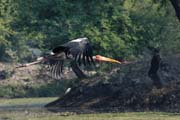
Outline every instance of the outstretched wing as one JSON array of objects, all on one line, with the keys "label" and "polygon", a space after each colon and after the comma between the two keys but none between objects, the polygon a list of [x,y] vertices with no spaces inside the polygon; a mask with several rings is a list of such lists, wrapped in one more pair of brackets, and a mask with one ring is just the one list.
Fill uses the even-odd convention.
[{"label": "outstretched wing", "polygon": [[71,58],[72,56],[72,59],[76,61],[80,66],[82,62],[84,65],[93,63],[94,65],[93,54],[93,49],[91,44],[87,38],[79,38],[74,40],[73,40],[63,45],[57,47],[53,49],[53,53],[58,55],[59,53],[64,52],[65,52],[67,58]]},{"label": "outstretched wing", "polygon": [[87,38],[78,38],[80,39],[76,39],[62,45],[57,47],[52,50],[53,54],[53,55],[48,58],[49,67],[49,71],[51,76],[56,79],[60,79],[63,71],[63,63],[69,59],[74,62],[72,66],[72,63],[71,66],[76,75],[79,77],[81,76],[81,78],[85,76],[81,70],[79,68],[77,64],[81,65],[82,64],[86,65],[89,64],[93,63],[94,65],[93,54],[93,49],[91,44],[88,40]]},{"label": "outstretched wing", "polygon": [[88,77],[84,74],[75,61],[71,61],[70,65],[71,65],[72,70],[73,70],[77,77],[81,79],[81,78],[85,78]]},{"label": "outstretched wing", "polygon": [[48,63],[47,69],[48,73],[52,78],[59,79],[62,77],[63,69],[64,60],[61,60],[49,58],[46,62],[47,65]]}]

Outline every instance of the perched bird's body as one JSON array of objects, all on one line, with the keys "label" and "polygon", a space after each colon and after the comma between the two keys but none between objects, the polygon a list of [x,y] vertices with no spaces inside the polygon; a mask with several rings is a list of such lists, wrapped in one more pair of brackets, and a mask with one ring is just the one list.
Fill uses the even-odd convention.
[{"label": "perched bird's body", "polygon": [[26,66],[31,65],[34,63],[36,63],[35,64],[43,61],[49,65],[48,69],[50,73],[51,77],[55,78],[56,79],[60,79],[62,76],[64,64],[65,61],[69,61],[71,67],[75,74],[80,78],[86,78],[86,76],[78,66],[85,65],[83,66],[95,64],[95,61],[103,61],[108,62],[121,63],[118,61],[110,58],[104,57],[99,55],[93,56],[93,47],[88,38],[84,37],[83,38],[79,38],[74,40],[72,40],[66,43],[56,47],[53,49],[51,54],[43,57],[38,58],[38,61],[31,63],[23,65],[21,66]]}]

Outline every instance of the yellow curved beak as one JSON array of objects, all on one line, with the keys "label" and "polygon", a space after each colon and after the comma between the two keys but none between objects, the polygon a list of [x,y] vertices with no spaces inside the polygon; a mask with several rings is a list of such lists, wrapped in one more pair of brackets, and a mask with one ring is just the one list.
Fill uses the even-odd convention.
[{"label": "yellow curved beak", "polygon": [[109,62],[121,64],[121,62],[117,60],[110,58],[99,55],[96,55],[95,58],[96,60],[105,62]]}]

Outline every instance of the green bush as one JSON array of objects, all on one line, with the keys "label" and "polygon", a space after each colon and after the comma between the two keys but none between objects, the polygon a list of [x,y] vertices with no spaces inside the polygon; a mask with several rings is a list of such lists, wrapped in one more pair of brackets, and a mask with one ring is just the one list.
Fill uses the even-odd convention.
[{"label": "green bush", "polygon": [[95,49],[95,54],[101,54],[113,57],[135,57],[146,54],[144,52],[148,47],[157,46],[162,48],[163,52],[167,54],[174,52],[178,52],[180,49],[178,45],[179,43],[179,36],[180,32],[179,27],[179,23],[172,12],[173,9],[169,1],[166,8],[161,6],[161,2],[154,2],[151,0],[134,2],[130,0],[125,1],[111,0],[92,1],[82,0],[54,0],[53,2],[50,0],[37,0],[25,1],[21,0],[17,1],[11,0],[1,0],[0,3],[0,53],[0,60],[6,59],[13,59],[10,61],[21,62],[31,61],[33,59],[31,51],[28,50],[32,48],[37,48],[45,52],[57,46],[58,45],[79,37],[88,37],[94,45]]}]

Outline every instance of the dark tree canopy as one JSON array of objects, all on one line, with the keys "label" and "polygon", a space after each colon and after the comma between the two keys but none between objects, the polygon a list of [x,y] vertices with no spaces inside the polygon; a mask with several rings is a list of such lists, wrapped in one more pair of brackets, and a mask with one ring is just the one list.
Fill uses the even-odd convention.
[{"label": "dark tree canopy", "polygon": [[173,52],[179,52],[180,50],[178,45],[180,33],[179,24],[174,16],[175,12],[172,12],[174,7],[177,15],[179,18],[179,0],[171,0],[171,2],[166,1],[166,7],[162,7],[163,1],[165,0],[149,0],[143,1],[143,0],[132,2],[134,0],[128,0],[124,1],[118,0],[100,0],[102,1],[94,0],[93,1],[87,0],[54,0],[53,2],[50,0],[17,0],[19,1],[11,0],[0,0],[0,60],[18,62],[23,61],[25,62],[30,61],[40,54],[44,54],[56,46],[66,42],[80,37],[88,37],[94,45],[95,53],[104,54],[113,57],[119,57],[132,58],[132,59],[146,55],[147,47],[151,46],[160,47],[165,54],[169,54]]},{"label": "dark tree canopy", "polygon": [[180,20],[180,1],[178,0],[170,0],[175,10],[176,14],[177,18],[178,16],[179,22]]}]

